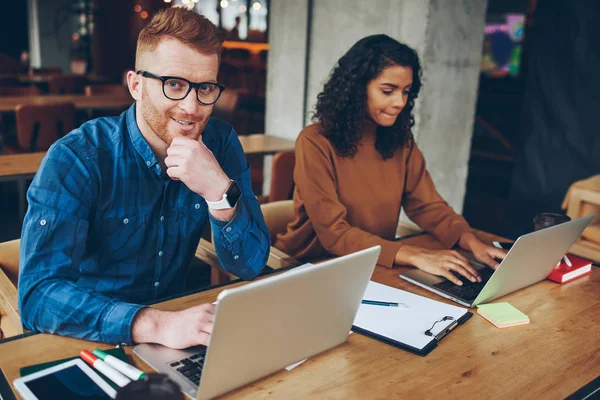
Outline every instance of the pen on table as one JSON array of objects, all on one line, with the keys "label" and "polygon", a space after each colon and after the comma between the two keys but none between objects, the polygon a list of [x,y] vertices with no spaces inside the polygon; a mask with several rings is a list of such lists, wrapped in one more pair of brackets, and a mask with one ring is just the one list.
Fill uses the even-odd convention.
[{"label": "pen on table", "polygon": [[82,350],[80,353],[80,357],[86,362],[92,366],[120,387],[124,387],[131,382],[130,379],[125,376],[118,371],[108,365],[103,361],[95,356],[87,350]]},{"label": "pen on table", "polygon": [[145,377],[145,373],[131,365],[101,350],[95,349],[93,352],[94,355],[105,362],[107,364],[123,374],[132,380],[137,380],[141,379]]},{"label": "pen on table", "polygon": [[399,305],[398,303],[392,302],[388,302],[369,300],[362,300],[362,304],[373,305],[385,306],[392,307],[398,307]]}]

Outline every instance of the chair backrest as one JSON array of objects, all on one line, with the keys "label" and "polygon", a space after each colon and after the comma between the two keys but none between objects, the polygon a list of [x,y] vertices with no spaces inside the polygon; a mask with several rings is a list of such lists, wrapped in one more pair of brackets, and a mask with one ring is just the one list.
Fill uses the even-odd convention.
[{"label": "chair backrest", "polygon": [[65,103],[31,104],[21,104],[16,107],[16,120],[18,144],[21,151],[28,152],[46,151],[54,142],[69,132],[74,128],[75,118],[75,108],[73,103],[69,102]]},{"label": "chair backrest", "polygon": [[88,80],[85,77],[76,75],[70,75],[62,76],[58,75],[50,77],[48,81],[48,85],[49,93],[54,94],[84,94],[84,88]]},{"label": "chair backrest", "polygon": [[85,85],[85,95],[88,96],[109,94],[114,95],[121,95],[125,96],[130,94],[128,89],[126,86],[119,84],[95,84],[91,85]]},{"label": "chair backrest", "polygon": [[270,191],[268,197],[269,202],[272,202],[291,199],[293,195],[294,183],[293,174],[295,162],[295,155],[294,151],[277,152],[273,157],[272,164]]},{"label": "chair backrest", "polygon": [[279,201],[262,204],[261,209],[267,226],[270,232],[271,239],[271,243],[274,243],[277,235],[285,232],[287,228],[287,224],[293,221],[295,217],[295,214],[293,204],[293,200],[282,200],[284,201]]},{"label": "chair backrest", "polygon": [[34,86],[0,86],[0,96],[34,96],[41,95],[40,89]]}]

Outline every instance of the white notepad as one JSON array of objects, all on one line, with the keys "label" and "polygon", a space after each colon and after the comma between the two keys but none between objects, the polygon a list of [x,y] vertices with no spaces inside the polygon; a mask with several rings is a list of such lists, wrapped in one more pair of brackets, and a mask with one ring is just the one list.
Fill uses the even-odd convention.
[{"label": "white notepad", "polygon": [[[354,330],[365,335],[374,334],[374,337],[382,340],[389,339],[389,343],[399,347],[408,346],[410,350],[419,353],[426,348],[431,349],[437,342],[436,337],[449,328],[462,323],[472,315],[467,309],[447,304],[371,281],[368,285],[363,299],[370,300],[399,303],[399,307],[395,307],[361,304],[354,321]],[[453,320],[442,321],[445,316],[451,316]],[[429,329],[434,336],[428,336],[424,333]]]}]

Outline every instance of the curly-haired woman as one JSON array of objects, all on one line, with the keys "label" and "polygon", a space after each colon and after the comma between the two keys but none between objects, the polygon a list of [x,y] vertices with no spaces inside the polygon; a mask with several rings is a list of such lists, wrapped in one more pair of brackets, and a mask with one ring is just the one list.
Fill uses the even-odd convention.
[{"label": "curly-haired woman", "polygon": [[458,215],[439,195],[425,166],[425,161],[414,140],[411,129],[414,124],[412,111],[421,86],[421,69],[417,53],[409,47],[385,35],[373,35],[360,40],[339,60],[318,98],[312,124],[301,131],[296,144],[296,154],[294,202],[296,219],[288,225],[286,233],[278,236],[275,246],[300,260],[309,261],[337,255],[343,255],[375,245],[381,245],[382,250],[377,264],[387,267],[397,264],[412,265],[425,271],[446,277],[458,285],[463,284],[450,271],[454,271],[473,281],[481,281],[477,272],[460,253],[452,250],[430,250],[394,241],[401,206],[411,219],[450,248],[457,244],[473,253],[477,259],[495,268],[498,264],[495,259],[504,257],[504,251],[485,244],[476,237],[463,217]]}]

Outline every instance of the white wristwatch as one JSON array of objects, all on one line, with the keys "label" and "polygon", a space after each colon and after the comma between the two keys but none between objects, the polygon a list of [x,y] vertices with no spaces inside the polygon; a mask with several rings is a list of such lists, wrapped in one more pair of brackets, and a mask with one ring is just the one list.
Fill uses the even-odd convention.
[{"label": "white wristwatch", "polygon": [[233,180],[231,180],[230,183],[221,200],[214,202],[206,201],[209,208],[214,210],[229,209],[235,207],[238,201],[241,196],[241,192],[237,183]]}]

